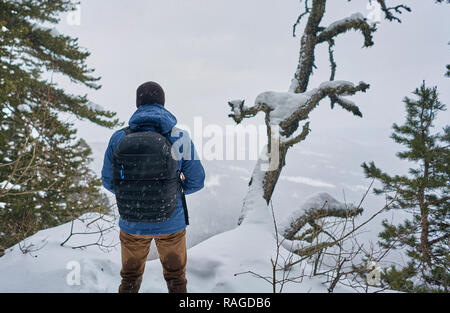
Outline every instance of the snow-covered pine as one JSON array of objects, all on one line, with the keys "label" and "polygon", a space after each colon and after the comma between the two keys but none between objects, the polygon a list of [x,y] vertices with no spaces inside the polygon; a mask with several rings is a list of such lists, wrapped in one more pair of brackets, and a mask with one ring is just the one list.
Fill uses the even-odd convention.
[{"label": "snow-covered pine", "polygon": [[[60,15],[72,10],[70,1],[61,0],[45,1],[10,1],[2,1],[1,37],[0,44],[1,50],[9,53],[6,61],[2,59],[0,85],[1,110],[3,114],[2,122],[0,126],[0,160],[5,161],[0,172],[0,182],[9,182],[0,187],[1,202],[6,204],[0,210],[3,228],[0,237],[0,256],[5,249],[41,229],[61,224],[87,211],[106,210],[107,204],[100,191],[101,182],[89,166],[91,150],[84,140],[78,138],[72,123],[61,117],[62,113],[109,128],[116,127],[119,123],[114,112],[103,110],[99,111],[96,106],[89,104],[95,111],[89,109],[85,106],[88,101],[87,96],[69,93],[60,86],[58,82],[48,79],[53,74],[67,78],[70,82],[79,84],[90,89],[98,89],[98,82],[100,78],[93,75],[94,71],[87,63],[89,52],[80,46],[76,38],[60,33],[56,30]],[[45,198],[39,197],[39,192],[46,192]],[[20,191],[8,186],[21,186]]]},{"label": "snow-covered pine", "polygon": [[86,105],[90,110],[95,112],[96,111],[100,111],[98,112],[105,111],[104,107],[94,102],[90,101],[89,100],[86,104]]},{"label": "snow-covered pine", "polygon": [[55,27],[47,28],[43,26],[37,24],[33,24],[31,28],[33,31],[38,30],[45,31],[49,31],[52,36],[55,37],[62,36],[62,35]]}]

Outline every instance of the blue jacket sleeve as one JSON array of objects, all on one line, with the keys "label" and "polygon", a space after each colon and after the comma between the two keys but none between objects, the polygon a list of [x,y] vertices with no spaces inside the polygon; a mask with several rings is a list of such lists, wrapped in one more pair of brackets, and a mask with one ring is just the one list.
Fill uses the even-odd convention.
[{"label": "blue jacket sleeve", "polygon": [[102,183],[105,188],[114,194],[112,168],[112,163],[113,153],[116,148],[120,142],[126,135],[124,131],[120,130],[113,134],[110,140],[107,148],[105,152],[103,165],[102,172]]},{"label": "blue jacket sleeve", "polygon": [[[191,194],[200,190],[204,187],[205,173],[204,169],[202,165],[193,143],[189,138],[190,149],[187,154],[182,159],[182,163],[181,170],[185,178],[183,183],[183,187],[185,194]],[[186,132],[182,136],[189,136]]]}]

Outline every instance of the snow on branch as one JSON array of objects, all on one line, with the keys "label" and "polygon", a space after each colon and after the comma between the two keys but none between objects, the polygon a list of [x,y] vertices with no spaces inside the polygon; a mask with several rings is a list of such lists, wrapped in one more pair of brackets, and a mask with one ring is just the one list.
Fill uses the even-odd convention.
[{"label": "snow on branch", "polygon": [[[323,83],[317,88],[307,92],[306,93],[309,97],[308,101],[302,106],[301,106],[292,114],[286,119],[279,124],[283,130],[282,135],[289,136],[293,134],[298,127],[299,121],[307,119],[309,114],[320,102],[320,101],[326,97],[343,96],[353,95],[360,91],[365,92],[369,87],[368,83],[360,82],[356,87],[353,83],[345,81],[331,81]],[[362,115],[357,106],[348,102],[341,101],[337,103],[347,110],[358,116],[362,116]]]},{"label": "snow on branch", "polygon": [[293,240],[296,235],[305,225],[315,223],[318,219],[323,218],[330,217],[347,218],[361,214],[364,210],[360,207],[356,207],[352,204],[345,204],[338,201],[327,193],[319,193],[306,200],[298,211],[292,214],[292,215],[289,219],[288,225],[284,226],[283,237],[289,240]]},{"label": "snow on branch", "polygon": [[40,30],[38,31],[49,32],[53,37],[57,37],[62,36],[61,33],[59,33],[57,29],[53,27],[54,28],[47,28],[37,24],[32,24],[31,29],[33,31]]},{"label": "snow on branch", "polygon": [[99,112],[105,111],[104,107],[94,102],[90,101],[89,101],[84,105],[90,110],[96,112],[96,111]]},{"label": "snow on branch", "polygon": [[376,27],[369,24],[364,16],[360,13],[356,13],[348,17],[337,21],[331,24],[317,35],[317,43],[327,42],[331,40],[337,36],[346,32],[350,30],[360,30],[365,38],[364,46],[367,47],[374,45],[372,38],[372,33],[376,31]]},{"label": "snow on branch", "polygon": [[[361,82],[356,87],[353,83],[346,81],[329,81],[323,83],[317,88],[307,92],[299,94],[290,92],[282,92],[266,91],[257,96],[254,106],[250,107],[245,106],[244,100],[237,100],[229,102],[232,112],[229,116],[238,124],[245,118],[254,117],[258,112],[262,111],[266,113],[266,121],[267,125],[278,125],[282,128],[281,135],[289,137],[297,130],[299,121],[307,119],[309,114],[319,103],[323,99],[327,97],[332,97],[332,103],[338,103],[341,107],[357,116],[362,116],[358,107],[351,101],[342,97],[348,95],[353,95],[360,91],[364,92],[369,88],[368,84]],[[308,131],[304,129],[303,134]]]}]

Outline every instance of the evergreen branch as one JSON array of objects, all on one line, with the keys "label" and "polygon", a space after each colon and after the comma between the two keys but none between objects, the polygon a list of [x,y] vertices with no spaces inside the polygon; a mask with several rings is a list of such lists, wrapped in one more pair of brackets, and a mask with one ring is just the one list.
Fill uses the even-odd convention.
[{"label": "evergreen branch", "polygon": [[433,245],[442,241],[446,239],[449,239],[450,237],[450,233],[447,233],[442,236],[438,238],[434,239],[430,241],[429,242],[430,245]]}]

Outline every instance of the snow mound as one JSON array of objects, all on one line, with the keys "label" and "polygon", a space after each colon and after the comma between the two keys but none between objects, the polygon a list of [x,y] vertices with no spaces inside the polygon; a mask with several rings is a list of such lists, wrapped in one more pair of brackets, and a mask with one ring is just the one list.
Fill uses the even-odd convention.
[{"label": "snow mound", "polygon": [[309,197],[302,203],[298,209],[291,213],[289,217],[283,220],[279,225],[280,232],[282,233],[290,226],[292,222],[297,220],[300,216],[304,215],[306,211],[313,209],[319,209],[326,206],[326,208],[337,210],[345,209],[354,210],[356,207],[352,204],[343,203],[337,200],[326,192],[322,192],[313,195]]}]

